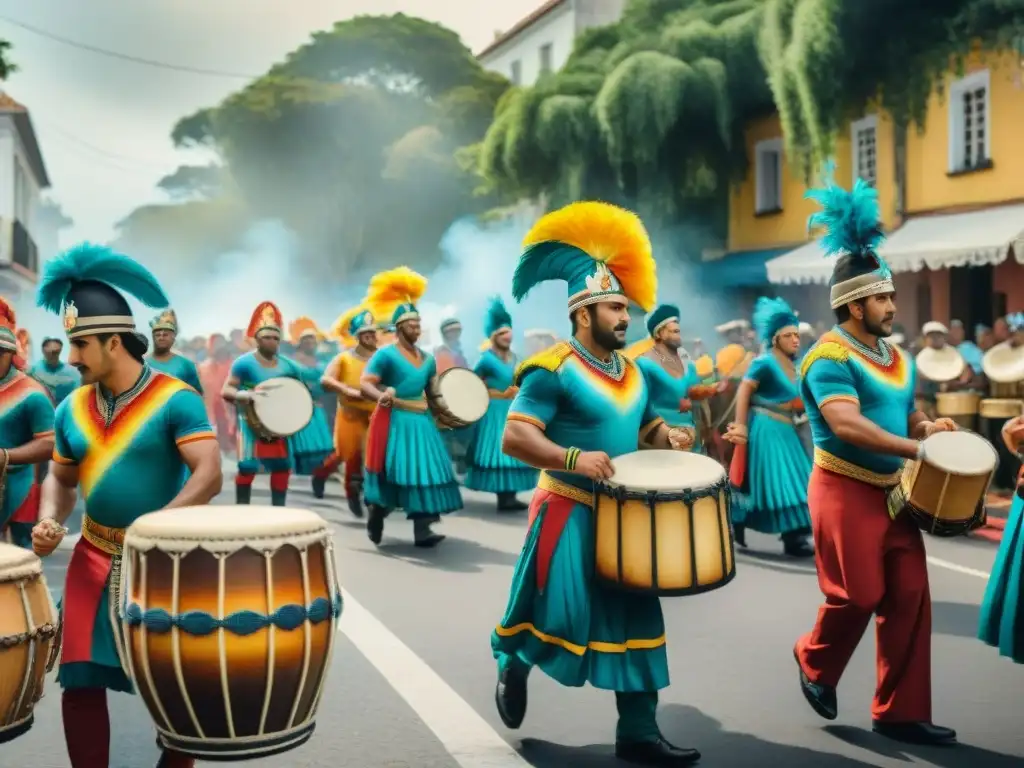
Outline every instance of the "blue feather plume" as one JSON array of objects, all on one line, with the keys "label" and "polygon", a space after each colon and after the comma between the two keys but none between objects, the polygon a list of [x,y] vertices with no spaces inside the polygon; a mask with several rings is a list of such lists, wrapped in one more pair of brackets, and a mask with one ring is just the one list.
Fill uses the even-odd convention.
[{"label": "blue feather plume", "polygon": [[526,247],[515,270],[512,281],[512,297],[520,303],[534,286],[549,280],[564,280],[582,262],[593,265],[593,259],[577,247],[554,241],[547,241]]},{"label": "blue feather plume", "polygon": [[760,297],[756,302],[752,318],[752,324],[760,340],[766,344],[770,344],[776,333],[781,329],[787,326],[798,326],[799,322],[797,315],[787,302],[781,298]]},{"label": "blue feather plume", "polygon": [[485,333],[489,337],[498,330],[505,327],[511,327],[512,323],[512,319],[505,306],[500,296],[496,295],[490,298],[485,320]]},{"label": "blue feather plume", "polygon": [[75,283],[91,280],[103,283],[129,294],[148,307],[155,309],[166,307],[171,303],[154,275],[136,261],[105,246],[83,242],[51,260],[46,264],[37,289],[37,305],[50,312],[59,314],[67,296]]},{"label": "blue feather plume", "polygon": [[838,186],[833,180],[834,162],[826,166],[822,188],[808,190],[804,197],[817,203],[823,209],[809,216],[808,230],[824,229],[820,243],[827,257],[845,253],[856,255],[870,256],[876,260],[884,273],[889,273],[888,267],[877,253],[878,248],[885,239],[880,224],[880,211],[877,191],[862,179],[858,178],[850,191]]}]

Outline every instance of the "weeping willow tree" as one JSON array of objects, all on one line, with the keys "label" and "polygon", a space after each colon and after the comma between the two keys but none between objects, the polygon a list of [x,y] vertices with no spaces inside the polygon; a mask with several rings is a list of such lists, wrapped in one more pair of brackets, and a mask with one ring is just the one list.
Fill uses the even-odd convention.
[{"label": "weeping willow tree", "polygon": [[541,79],[534,87],[509,90],[499,102],[493,123],[480,144],[463,152],[464,161],[475,163],[488,191],[497,189],[509,198],[546,195],[552,205],[586,196],[627,203],[658,224],[678,221],[682,212],[693,220],[713,220],[723,229],[728,181],[742,174],[746,166],[741,127],[747,119],[771,108],[771,93],[758,51],[758,36],[763,0],[631,0],[618,24],[588,30],[579,37],[564,69]]}]

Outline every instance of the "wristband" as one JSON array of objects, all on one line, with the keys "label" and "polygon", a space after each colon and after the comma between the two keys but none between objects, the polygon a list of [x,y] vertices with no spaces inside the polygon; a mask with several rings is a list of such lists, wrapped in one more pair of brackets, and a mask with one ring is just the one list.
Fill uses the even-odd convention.
[{"label": "wristband", "polygon": [[916,460],[920,461],[924,459],[925,451],[925,447],[923,441],[918,443],[917,453],[916,456]]},{"label": "wristband", "polygon": [[580,449],[573,447],[567,448],[564,464],[564,468],[568,471],[574,471],[579,457],[581,453]]}]

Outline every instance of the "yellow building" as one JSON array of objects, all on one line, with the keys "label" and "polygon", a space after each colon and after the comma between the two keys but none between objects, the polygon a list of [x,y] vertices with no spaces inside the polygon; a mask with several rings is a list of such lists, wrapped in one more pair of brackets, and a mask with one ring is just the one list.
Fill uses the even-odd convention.
[{"label": "yellow building", "polygon": [[[896,275],[902,324],[914,330],[927,320],[961,319],[968,329],[1011,311],[1024,311],[1024,153],[1019,148],[1024,116],[1024,66],[1018,54],[992,54],[973,56],[962,73],[949,72],[943,94],[933,94],[923,131],[912,127],[905,137],[905,163],[897,164],[897,142],[893,122],[883,113],[868,113],[851,122],[836,140],[836,182],[848,186],[856,176],[876,185],[888,239],[881,251]],[[786,285],[828,282],[832,267],[815,242],[808,242],[807,219],[816,207],[804,198],[808,183],[785,156],[780,119],[774,115],[753,121],[745,131],[750,170],[746,179],[731,190],[727,265],[750,254],[785,248],[786,254],[769,260],[766,266],[771,290],[789,297],[806,316],[825,319],[829,312],[825,290],[787,290]]]}]

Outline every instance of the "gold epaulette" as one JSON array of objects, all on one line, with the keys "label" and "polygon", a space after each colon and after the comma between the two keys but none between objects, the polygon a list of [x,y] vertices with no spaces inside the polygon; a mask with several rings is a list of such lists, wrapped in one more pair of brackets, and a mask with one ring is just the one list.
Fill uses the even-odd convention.
[{"label": "gold epaulette", "polygon": [[567,342],[561,341],[548,348],[526,359],[517,366],[514,376],[514,385],[521,386],[523,375],[536,368],[540,368],[552,372],[556,372],[563,362],[572,352],[572,348]]},{"label": "gold epaulette", "polygon": [[828,359],[840,363],[844,363],[848,360],[849,353],[848,349],[838,342],[830,341],[820,341],[810,349],[802,361],[800,373],[801,377],[806,377],[808,371],[811,365],[818,359]]}]

